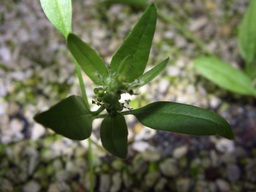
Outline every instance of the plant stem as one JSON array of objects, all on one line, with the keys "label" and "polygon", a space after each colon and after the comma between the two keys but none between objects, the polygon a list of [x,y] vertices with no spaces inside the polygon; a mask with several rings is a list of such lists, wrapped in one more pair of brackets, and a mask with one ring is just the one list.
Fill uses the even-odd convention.
[{"label": "plant stem", "polygon": [[[90,192],[93,192],[94,188],[94,179],[93,162],[92,145],[91,139],[89,137],[88,140],[88,154],[89,168],[90,186],[89,185]],[[86,105],[89,110],[90,108],[86,92],[85,87],[82,76],[79,64],[77,63],[75,59],[74,60],[76,68],[76,72],[79,80],[80,88],[82,93],[82,97],[85,102]]]},{"label": "plant stem", "polygon": [[97,116],[98,115],[104,110],[105,110],[105,107],[102,105],[97,111],[93,111],[92,114],[93,116]]},{"label": "plant stem", "polygon": [[82,93],[82,97],[85,102],[87,108],[90,109],[87,96],[86,92],[85,87],[82,76],[79,64],[77,63],[75,59],[74,59],[76,70],[77,75],[79,80],[80,88]]},{"label": "plant stem", "polygon": [[90,192],[93,192],[94,190],[94,174],[93,165],[93,161],[92,146],[92,142],[90,138],[88,138],[88,153],[89,167],[90,183],[90,188],[89,186]]},{"label": "plant stem", "polygon": [[212,54],[208,49],[204,43],[198,39],[189,31],[178,22],[174,19],[163,13],[159,11],[158,14],[161,19],[166,22],[168,22],[175,26],[185,37],[192,41],[204,52],[209,55],[213,55]]}]

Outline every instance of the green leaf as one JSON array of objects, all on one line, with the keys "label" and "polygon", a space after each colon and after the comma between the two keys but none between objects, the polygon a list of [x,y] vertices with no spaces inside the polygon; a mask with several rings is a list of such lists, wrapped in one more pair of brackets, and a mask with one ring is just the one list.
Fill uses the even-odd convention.
[{"label": "green leaf", "polygon": [[[131,82],[143,74],[147,63],[151,47],[155,29],[156,24],[157,14],[156,8],[154,4],[151,4],[146,10],[140,19],[131,32],[127,37],[122,45],[118,50],[113,57],[111,62],[110,67],[116,71],[121,75],[125,76],[127,82]],[[127,67],[120,67],[121,62]]]},{"label": "green leaf", "polygon": [[256,90],[253,85],[251,80],[250,79],[246,74],[239,70],[232,67],[228,64],[214,57],[202,57],[198,58],[194,61],[196,69],[205,77],[219,86],[230,91],[246,95],[256,96]]},{"label": "green leaf", "polygon": [[118,157],[122,158],[126,158],[127,154],[127,150],[128,140],[127,142],[128,132],[127,127],[124,116],[119,113],[115,114],[117,115],[112,116],[108,116],[103,120],[100,131],[101,140],[104,147],[105,148],[112,154]]},{"label": "green leaf", "polygon": [[156,66],[138,78],[139,86],[142,86],[146,84],[156,77],[159,74],[164,70],[168,62],[169,58],[168,58],[164,60]]},{"label": "green leaf", "polygon": [[101,57],[97,54],[95,50],[91,48],[88,44],[84,43],[79,37],[74,34],[70,33],[67,39],[68,47],[74,57],[83,70],[91,79],[91,80],[97,84],[102,85],[104,80],[108,75],[108,71],[106,66],[104,62]]},{"label": "green leaf", "polygon": [[72,30],[72,5],[71,0],[40,0],[42,8],[47,17],[52,24],[67,38],[67,36]]},{"label": "green leaf", "polygon": [[251,0],[248,8],[244,16],[241,24],[239,28],[238,41],[240,52],[243,58],[246,62],[248,64],[253,64],[251,63],[255,60],[256,54],[256,24],[255,20],[256,16],[256,0]]},{"label": "green leaf", "polygon": [[70,96],[53,106],[48,110],[44,112],[37,114],[34,118],[35,121],[41,124],[46,127],[50,128],[58,134],[60,134],[68,138],[75,140],[82,140],[87,138],[90,136],[92,129],[92,116],[89,110],[81,97],[77,96]]},{"label": "green leaf", "polygon": [[192,135],[219,135],[225,137],[229,139],[233,139],[234,135],[230,126],[223,118],[210,111],[193,106],[189,105],[170,102],[155,102],[141,108],[132,111],[132,114],[144,125],[157,130],[161,130]]}]

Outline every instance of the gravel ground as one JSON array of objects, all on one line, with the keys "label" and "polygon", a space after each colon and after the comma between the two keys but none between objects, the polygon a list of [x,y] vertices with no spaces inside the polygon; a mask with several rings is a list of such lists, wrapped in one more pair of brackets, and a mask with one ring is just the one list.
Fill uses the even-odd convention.
[{"label": "gravel ground", "polygon": [[[193,59],[203,54],[202,50],[181,34],[179,30],[159,17],[149,64],[152,65],[169,56],[170,60],[167,70],[153,82],[139,90],[138,100],[131,102],[132,107],[140,106],[155,100],[168,100],[190,104],[213,110],[228,120],[233,127],[236,137],[234,141],[227,140],[216,136],[206,137],[196,137],[155,131],[144,127],[137,123],[133,117],[128,116],[127,121],[129,125],[129,156],[127,160],[117,159],[109,155],[102,149],[98,135],[99,122],[95,122],[95,127],[92,137],[93,141],[95,179],[96,183],[95,190],[101,192],[136,191],[221,192],[256,191],[256,102],[254,98],[240,96],[223,90],[209,82],[197,74],[192,63]],[[71,94],[80,95],[78,80],[75,76],[74,65],[68,52],[63,38],[46,19],[38,1],[28,0],[4,0],[0,5],[0,135],[0,184],[2,192],[15,191],[33,192],[42,191],[57,192],[75,191],[84,192],[88,191],[89,179],[89,173],[87,161],[87,141],[75,142],[57,135],[35,123],[32,118],[36,112],[46,109],[53,104]],[[197,37],[203,41],[208,49],[235,67],[242,67],[243,63],[239,55],[236,38],[238,25],[248,4],[248,0],[238,0],[222,1],[218,0],[174,1],[163,0],[157,2],[160,11],[177,20]],[[103,6],[101,1],[85,0],[78,0],[73,2],[73,28],[75,33],[81,36],[83,40],[92,45],[106,61],[110,61],[113,54],[143,11],[143,8],[124,5]],[[89,98],[93,99],[93,84],[88,78],[84,77]]]}]

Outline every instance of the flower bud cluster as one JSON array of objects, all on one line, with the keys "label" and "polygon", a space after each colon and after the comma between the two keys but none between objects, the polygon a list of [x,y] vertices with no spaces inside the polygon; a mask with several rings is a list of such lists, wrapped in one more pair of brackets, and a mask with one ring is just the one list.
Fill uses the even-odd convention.
[{"label": "flower bud cluster", "polygon": [[123,76],[118,75],[115,73],[110,73],[111,75],[107,78],[106,79],[104,83],[105,83],[102,87],[98,87],[94,89],[94,92],[97,97],[97,101],[92,102],[98,105],[103,106],[104,106],[108,113],[112,114],[116,114],[116,113],[121,111],[125,108],[125,103],[123,103],[119,101],[121,98],[121,94],[125,93],[129,93],[130,95],[134,94],[132,89],[129,87],[132,87],[132,83],[129,83],[125,82],[125,77]]}]

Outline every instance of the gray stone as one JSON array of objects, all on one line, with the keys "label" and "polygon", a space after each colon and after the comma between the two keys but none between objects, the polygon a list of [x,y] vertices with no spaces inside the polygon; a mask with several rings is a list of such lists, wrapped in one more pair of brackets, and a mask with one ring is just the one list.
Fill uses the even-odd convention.
[{"label": "gray stone", "polygon": [[40,186],[36,181],[30,181],[24,185],[23,190],[25,192],[39,192],[41,187]]},{"label": "gray stone", "polygon": [[40,161],[39,160],[39,155],[35,154],[36,155],[31,156],[29,160],[28,170],[28,174],[31,175],[33,174]]},{"label": "gray stone", "polygon": [[142,159],[141,154],[138,154],[133,160],[131,170],[131,172],[136,174],[141,175],[145,173],[148,169],[148,163],[147,163]]},{"label": "gray stone", "polygon": [[213,150],[210,151],[210,155],[211,161],[213,166],[218,166],[219,164],[219,158],[215,151]]},{"label": "gray stone", "polygon": [[130,178],[130,174],[129,176],[128,174],[125,170],[122,175],[123,181],[126,188],[128,188],[132,185],[133,181],[131,177]]},{"label": "gray stone", "polygon": [[57,184],[55,183],[51,183],[48,189],[48,192],[59,192],[59,189]]},{"label": "gray stone", "polygon": [[227,167],[227,175],[229,180],[231,181],[235,181],[239,180],[241,172],[240,168],[235,164],[229,164]]},{"label": "gray stone", "polygon": [[206,190],[208,187],[208,183],[206,181],[200,180],[196,182],[194,189],[194,191],[199,192],[208,192],[210,191]]},{"label": "gray stone", "polygon": [[158,182],[155,184],[155,189],[154,187],[155,191],[163,191],[164,188],[168,181],[166,181],[168,180],[164,178],[160,178]]},{"label": "gray stone", "polygon": [[175,149],[174,149],[173,153],[173,157],[177,159],[179,159],[187,154],[188,150],[188,146],[186,145],[182,146],[181,146]]},{"label": "gray stone", "polygon": [[171,76],[172,77],[180,76],[179,75],[181,70],[179,70],[181,69],[176,66],[169,66],[167,69],[167,74]]},{"label": "gray stone", "polygon": [[145,177],[145,183],[146,187],[151,188],[157,181],[159,177],[159,172],[149,172]]},{"label": "gray stone", "polygon": [[216,142],[216,149],[221,152],[224,153],[231,153],[235,151],[235,148],[234,141],[229,140],[224,138],[220,138],[222,139],[218,139],[220,140]]},{"label": "gray stone", "polygon": [[238,158],[248,157],[248,152],[243,148],[239,146],[237,146],[235,150],[235,156]]},{"label": "gray stone", "polygon": [[109,175],[110,174],[102,174],[100,177],[100,192],[104,192],[109,191],[111,179]]},{"label": "gray stone", "polygon": [[5,179],[0,179],[0,183],[1,189],[3,192],[13,192],[14,191],[13,188],[12,184],[9,180]]},{"label": "gray stone", "polygon": [[207,168],[211,166],[211,160],[209,158],[205,157],[201,160],[201,163],[202,167]]},{"label": "gray stone", "polygon": [[63,164],[60,159],[57,159],[53,161],[52,166],[53,167],[55,171],[62,170],[63,168]]},{"label": "gray stone", "polygon": [[123,167],[123,162],[121,160],[117,159],[112,162],[112,166],[115,170],[119,170],[120,171]]},{"label": "gray stone", "polygon": [[12,58],[10,49],[7,47],[0,47],[0,57],[3,62],[7,62],[11,61],[11,57]]},{"label": "gray stone", "polygon": [[161,156],[158,152],[150,151],[146,151],[141,153],[143,160],[153,162],[159,161],[161,157]]},{"label": "gray stone", "polygon": [[39,139],[39,138],[45,134],[46,130],[44,127],[39,124],[35,123],[31,130],[32,130],[31,137],[31,139],[35,141]]},{"label": "gray stone", "polygon": [[71,191],[71,189],[69,185],[65,182],[63,181],[58,182],[56,183],[59,189],[59,191],[66,191],[64,192],[68,191],[67,192]]},{"label": "gray stone", "polygon": [[67,181],[69,177],[69,175],[67,171],[63,170],[58,170],[55,175],[57,180],[60,181]]},{"label": "gray stone", "polygon": [[134,140],[135,138],[135,141],[147,140],[152,138],[156,133],[156,130],[147,128],[145,127],[143,127],[142,130],[138,131],[140,132],[136,134]]},{"label": "gray stone", "polygon": [[218,190],[217,191],[217,186],[215,182],[209,182],[208,184],[209,190],[209,192],[217,192]]},{"label": "gray stone", "polygon": [[216,108],[221,104],[221,100],[217,97],[215,96],[211,96],[210,98],[210,102],[209,100],[211,108]]},{"label": "gray stone", "polygon": [[224,192],[230,192],[231,190],[230,186],[228,182],[222,179],[217,179],[216,184],[219,190],[219,191]]},{"label": "gray stone", "polygon": [[164,78],[160,80],[158,88],[158,92],[161,94],[165,94],[167,92],[170,85],[170,81]]},{"label": "gray stone", "polygon": [[187,42],[185,38],[181,36],[177,35],[175,39],[175,45],[179,48],[184,48],[187,44]]},{"label": "gray stone", "polygon": [[163,162],[160,165],[160,169],[161,171],[165,176],[174,177],[178,175],[179,171],[177,167],[177,163],[175,159],[171,158],[167,159]]},{"label": "gray stone", "polygon": [[19,107],[17,103],[12,103],[14,102],[10,103],[7,109],[7,113],[8,115],[12,115],[18,112],[19,112]]},{"label": "gray stone", "polygon": [[256,160],[252,159],[248,159],[247,162],[247,163],[245,167],[246,171],[246,176],[248,180],[255,183],[256,181]]},{"label": "gray stone", "polygon": [[114,174],[112,178],[112,185],[110,191],[111,192],[115,192],[119,191],[121,187],[122,181],[121,173],[119,172],[118,172]]},{"label": "gray stone", "polygon": [[177,179],[176,182],[176,187],[177,191],[182,192],[188,192],[190,188],[191,181],[189,179],[185,178],[179,178],[181,179]]},{"label": "gray stone", "polygon": [[220,156],[220,161],[221,161],[228,164],[233,163],[237,162],[236,161],[236,159],[233,154],[226,153]]},{"label": "gray stone", "polygon": [[148,142],[140,141],[136,141],[138,142],[134,142],[132,145],[132,148],[137,151],[140,152],[142,152],[150,148],[150,144],[149,146]]},{"label": "gray stone", "polygon": [[189,27],[190,31],[196,31],[200,30],[203,26],[207,25],[208,23],[209,22],[207,17],[203,16],[200,17],[195,19],[193,19],[192,18],[191,23]]}]

